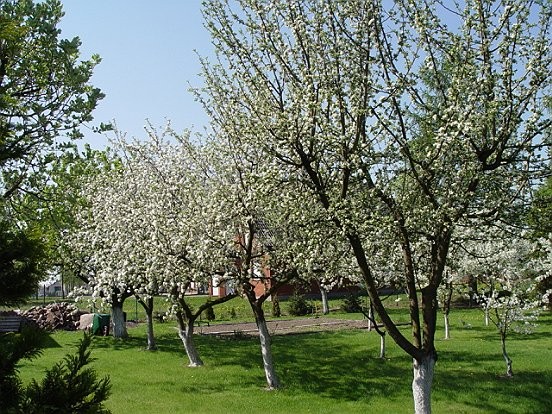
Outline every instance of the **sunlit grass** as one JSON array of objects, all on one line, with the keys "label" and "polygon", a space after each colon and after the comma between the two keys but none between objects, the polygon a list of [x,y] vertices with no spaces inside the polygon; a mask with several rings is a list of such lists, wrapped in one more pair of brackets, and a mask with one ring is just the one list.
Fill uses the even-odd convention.
[{"label": "sunlit grass", "polygon": [[[145,329],[143,325],[129,330],[130,338],[123,342],[107,337],[96,337],[93,343],[94,367],[100,376],[109,375],[113,385],[112,394],[106,405],[115,413],[339,413],[392,413],[411,412],[412,400],[410,386],[412,376],[410,359],[388,339],[387,360],[379,360],[379,338],[375,332],[348,331],[279,336],[273,338],[274,360],[284,388],[276,392],[266,391],[257,338],[221,338],[197,335],[198,347],[206,366],[200,368],[187,368],[187,360],[173,322],[155,325],[159,351],[145,352]],[[435,412],[458,413],[537,413],[552,412],[552,350],[550,336],[552,332],[552,317],[548,313],[542,316],[537,331],[529,336],[513,335],[507,343],[514,365],[514,379],[505,379],[502,374],[505,370],[500,351],[500,341],[493,328],[483,326],[483,314],[477,310],[457,310],[451,314],[451,340],[444,340],[442,329],[437,332],[437,347],[439,354],[434,383],[433,403]],[[41,377],[46,369],[75,348],[81,334],[77,332],[55,332],[42,358],[22,363],[21,371],[24,381]],[[402,328],[409,336],[409,326]]]}]

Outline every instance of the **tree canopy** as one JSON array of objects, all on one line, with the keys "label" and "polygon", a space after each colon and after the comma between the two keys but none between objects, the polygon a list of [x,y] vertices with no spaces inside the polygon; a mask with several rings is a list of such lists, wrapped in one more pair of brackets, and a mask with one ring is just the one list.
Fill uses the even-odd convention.
[{"label": "tree canopy", "polygon": [[[2,290],[12,303],[32,293],[46,270],[46,250],[54,250],[51,231],[39,223],[53,210],[51,194],[42,193],[45,186],[55,187],[52,181],[52,173],[61,162],[59,158],[69,161],[64,151],[74,147],[71,141],[82,135],[78,127],[92,120],[92,112],[103,94],[89,83],[94,67],[101,61],[96,54],[88,60],[82,60],[79,53],[80,41],[77,37],[70,40],[61,38],[58,25],[63,15],[61,2],[57,0],[48,0],[37,2],[30,0],[9,0],[0,2],[0,207],[2,214],[0,229],[1,237],[0,249],[2,254]],[[55,222],[52,214],[50,224]]]},{"label": "tree canopy", "polygon": [[81,60],[79,51],[80,41],[78,37],[69,40],[60,38],[60,30],[57,26],[63,15],[61,2],[57,0],[38,2],[30,0],[10,0],[1,2],[0,9],[0,167],[2,171],[2,197],[7,198],[17,190],[34,188],[33,173],[43,168],[55,159],[55,150],[63,149],[67,141],[81,136],[79,126],[92,120],[92,113],[103,94],[89,83],[94,68],[100,61],[99,56],[94,55],[88,60]]},{"label": "tree canopy", "polygon": [[[436,328],[437,290],[443,279],[451,245],[462,238],[461,228],[493,226],[509,221],[513,209],[525,201],[531,184],[545,166],[542,156],[551,122],[546,115],[545,100],[550,91],[552,55],[549,31],[552,12],[547,2],[469,0],[446,5],[441,2],[308,0],[302,1],[217,0],[204,2],[204,11],[217,55],[215,62],[203,61],[207,87],[202,99],[222,140],[265,153],[258,158],[266,167],[262,180],[284,186],[295,183],[295,200],[307,200],[302,215],[313,214],[317,223],[325,223],[325,239],[344,237],[350,247],[375,308],[390,336],[414,361],[413,389],[416,412],[429,412],[431,383],[436,355],[434,337]],[[378,293],[384,261],[399,263],[399,279],[408,294],[412,332],[410,339],[395,325]],[[289,203],[290,212],[300,203]]]}]

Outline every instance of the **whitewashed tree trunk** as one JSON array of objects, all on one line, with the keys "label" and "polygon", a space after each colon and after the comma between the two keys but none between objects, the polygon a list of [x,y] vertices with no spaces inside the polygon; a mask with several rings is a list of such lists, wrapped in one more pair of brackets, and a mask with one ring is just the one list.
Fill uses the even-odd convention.
[{"label": "whitewashed tree trunk", "polygon": [[412,385],[415,413],[418,414],[431,414],[431,392],[434,372],[435,358],[434,356],[427,356],[421,361],[413,359],[413,373],[414,375]]},{"label": "whitewashed tree trunk", "polygon": [[386,334],[384,331],[382,335],[380,335],[380,357],[381,359],[385,359],[386,345]]},{"label": "whitewashed tree trunk", "polygon": [[372,326],[372,322],[374,318],[373,311],[373,307],[370,305],[368,313],[368,331],[371,331],[373,327]]},{"label": "whitewashed tree trunk", "polygon": [[329,314],[330,310],[329,309],[328,297],[328,293],[326,289],[324,287],[320,286],[321,299],[322,303],[322,313],[325,315]]},{"label": "whitewashed tree trunk", "polygon": [[259,333],[260,343],[264,369],[267,382],[267,387],[269,390],[278,389],[280,385],[274,367],[271,348],[271,340],[267,325],[266,320],[257,320],[257,325]]},{"label": "whitewashed tree trunk", "polygon": [[445,338],[446,340],[450,339],[450,330],[449,319],[449,315],[445,313],[444,316],[445,334]]},{"label": "whitewashed tree trunk", "polygon": [[179,335],[181,339],[185,349],[187,355],[189,360],[189,367],[196,367],[203,366],[203,362],[200,357],[196,347],[193,340],[193,321],[184,324],[184,326],[180,326]]},{"label": "whitewashed tree trunk", "polygon": [[111,308],[111,321],[113,337],[121,339],[129,337],[126,326],[122,304],[113,304]]},{"label": "whitewashed tree trunk", "polygon": [[489,326],[489,308],[487,307],[486,306],[484,311],[485,317],[485,326]]}]

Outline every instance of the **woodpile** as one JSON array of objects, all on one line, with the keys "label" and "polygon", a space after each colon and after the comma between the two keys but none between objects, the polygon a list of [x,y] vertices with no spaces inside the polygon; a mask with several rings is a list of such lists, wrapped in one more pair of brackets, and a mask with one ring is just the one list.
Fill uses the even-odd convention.
[{"label": "woodpile", "polygon": [[65,302],[54,303],[44,306],[35,306],[21,313],[26,319],[34,322],[41,328],[49,331],[56,330],[66,330],[70,331],[78,329],[80,317],[84,312],[80,311],[75,305]]}]

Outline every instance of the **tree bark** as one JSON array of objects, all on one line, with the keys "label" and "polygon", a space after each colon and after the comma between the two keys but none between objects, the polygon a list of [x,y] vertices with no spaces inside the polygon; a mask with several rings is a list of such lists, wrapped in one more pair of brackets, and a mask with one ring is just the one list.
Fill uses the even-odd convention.
[{"label": "tree bark", "polygon": [[382,331],[381,335],[380,333],[380,357],[381,359],[385,359],[386,346],[385,339],[386,341],[386,336],[385,331]]},{"label": "tree bark", "polygon": [[244,285],[250,288],[245,292],[255,317],[256,324],[258,329],[263,363],[268,390],[274,390],[280,387],[279,381],[274,368],[271,346],[271,340],[263,310],[262,305],[265,297],[261,297],[257,299],[255,293],[250,284]]},{"label": "tree bark", "polygon": [[113,338],[123,339],[128,337],[128,334],[125,321],[123,309],[123,302],[114,302],[111,309],[112,327]]},{"label": "tree bark", "polygon": [[198,367],[203,366],[203,362],[200,357],[194,342],[193,339],[194,324],[194,320],[188,320],[183,323],[179,323],[179,336],[181,339],[185,349],[187,355],[189,360],[189,367]]},{"label": "tree bark", "polygon": [[506,336],[505,332],[501,332],[501,336],[502,354],[506,364],[506,376],[509,377],[513,377],[512,362],[506,350]]},{"label": "tree bark", "polygon": [[412,384],[412,388],[414,401],[415,414],[431,414],[431,392],[434,373],[434,367],[436,360],[435,355],[431,354],[426,356],[420,361],[413,359],[413,372],[414,376]]},{"label": "tree bark", "polygon": [[153,321],[153,310],[146,312],[147,318],[147,350],[155,350],[157,349],[154,332]]},{"label": "tree bark", "polygon": [[325,315],[329,314],[330,310],[329,312],[328,294],[327,290],[324,287],[320,286],[321,299],[322,303],[322,313]]},{"label": "tree bark", "polygon": [[445,285],[446,293],[444,302],[443,307],[444,318],[445,328],[445,339],[450,339],[450,330],[449,317],[451,305],[453,291],[453,287],[452,282],[446,280]]},{"label": "tree bark", "polygon": [[157,350],[154,332],[153,321],[154,300],[152,296],[144,300],[138,297],[137,298],[138,301],[144,309],[146,314],[147,320],[147,345],[146,350]]},{"label": "tree bark", "polygon": [[374,320],[374,312],[372,304],[370,299],[370,303],[368,311],[368,331],[371,331],[373,327],[372,325]]},{"label": "tree bark", "polygon": [[280,386],[278,378],[275,371],[274,366],[272,355],[271,346],[271,340],[266,321],[263,316],[262,318],[257,318],[257,327],[258,327],[260,343],[264,369],[267,382],[267,388],[270,390],[278,389]]}]

